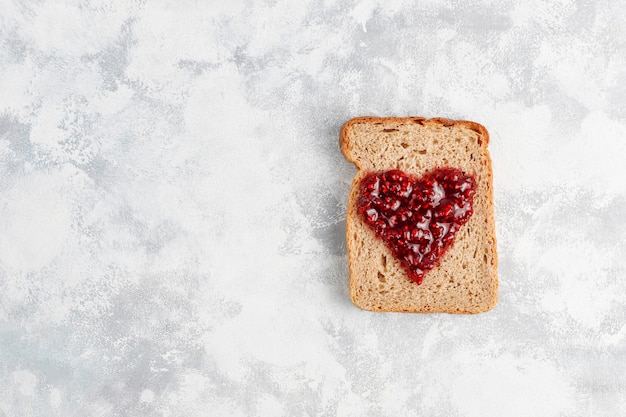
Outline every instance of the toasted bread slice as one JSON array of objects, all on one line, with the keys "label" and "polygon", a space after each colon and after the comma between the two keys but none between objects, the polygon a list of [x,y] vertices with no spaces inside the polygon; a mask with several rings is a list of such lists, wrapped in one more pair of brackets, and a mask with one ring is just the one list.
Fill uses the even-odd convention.
[{"label": "toasted bread slice", "polygon": [[[346,159],[356,165],[358,171],[352,183],[347,210],[346,234],[350,276],[350,295],[354,304],[362,309],[374,311],[431,313],[436,312],[459,313],[478,313],[490,310],[496,305],[498,283],[496,241],[493,208],[492,169],[488,150],[489,134],[483,126],[474,122],[443,119],[358,117],[345,123],[340,133],[340,148]],[[475,177],[474,213],[466,224],[459,229],[452,245],[433,269],[426,273],[421,286],[409,280],[406,272],[387,246],[364,222],[357,213],[361,179],[369,173],[398,169],[419,178],[432,169],[448,166],[460,169]]]}]

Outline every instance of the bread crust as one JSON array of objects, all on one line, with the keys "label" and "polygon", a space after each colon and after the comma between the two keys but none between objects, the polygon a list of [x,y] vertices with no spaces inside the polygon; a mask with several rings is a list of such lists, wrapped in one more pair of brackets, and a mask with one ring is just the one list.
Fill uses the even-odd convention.
[{"label": "bread crust", "polygon": [[[441,312],[461,314],[473,314],[488,311],[494,308],[498,299],[497,293],[498,287],[497,270],[498,260],[497,256],[493,196],[493,175],[491,158],[487,149],[490,139],[487,129],[482,125],[473,121],[461,120],[453,120],[439,117],[428,119],[421,117],[383,117],[365,116],[351,119],[342,126],[339,139],[340,150],[348,161],[354,163],[359,171],[352,182],[347,214],[346,241],[349,255],[350,295],[353,302],[357,307],[372,311],[429,313],[436,312]],[[361,221],[356,212],[356,200],[360,179],[365,170],[359,160],[354,153],[354,144],[350,139],[350,133],[356,124],[385,125],[403,125],[408,123],[414,123],[433,128],[456,128],[467,129],[477,133],[477,142],[483,152],[483,156],[487,188],[483,192],[486,198],[485,227],[484,232],[488,241],[492,242],[491,255],[491,269],[493,275],[485,279],[491,279],[490,293],[484,295],[489,302],[477,308],[458,307],[454,308],[444,308],[426,305],[413,308],[399,307],[395,304],[387,304],[375,309],[364,301],[360,295],[356,280],[358,258],[355,254],[354,240],[349,237],[353,232],[351,228],[351,221]],[[384,246],[386,251],[392,256],[390,251],[382,241],[378,240],[379,244]],[[427,273],[425,279],[429,279]]]}]

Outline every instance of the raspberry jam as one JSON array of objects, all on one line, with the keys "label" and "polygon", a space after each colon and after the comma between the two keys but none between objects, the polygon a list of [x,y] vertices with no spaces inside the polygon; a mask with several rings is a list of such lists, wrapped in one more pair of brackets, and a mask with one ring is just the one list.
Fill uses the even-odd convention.
[{"label": "raspberry jam", "polygon": [[360,197],[357,203],[357,209],[360,217],[387,245],[406,271],[410,280],[421,284],[425,273],[435,267],[436,263],[453,244],[455,234],[469,219],[473,213],[473,197],[475,193],[475,180],[458,169],[452,168],[437,168],[418,179],[399,170],[368,174],[360,182]]}]

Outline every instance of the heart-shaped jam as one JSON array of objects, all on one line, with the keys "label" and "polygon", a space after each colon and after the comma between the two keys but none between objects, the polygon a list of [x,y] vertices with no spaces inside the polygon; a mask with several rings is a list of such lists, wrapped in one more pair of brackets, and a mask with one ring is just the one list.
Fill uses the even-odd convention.
[{"label": "heart-shaped jam", "polygon": [[433,268],[436,263],[454,242],[455,233],[465,224],[473,213],[473,197],[475,193],[475,179],[456,168],[438,168],[419,178],[415,177],[398,170],[367,174],[360,182],[360,197],[357,204],[358,213],[366,224],[384,241],[407,272],[409,279],[421,285],[425,273]]}]

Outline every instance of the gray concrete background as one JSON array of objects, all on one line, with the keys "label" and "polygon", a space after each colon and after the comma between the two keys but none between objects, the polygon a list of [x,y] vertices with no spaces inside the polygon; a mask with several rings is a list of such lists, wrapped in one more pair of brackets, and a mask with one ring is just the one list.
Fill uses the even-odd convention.
[{"label": "gray concrete background", "polygon": [[[626,414],[626,210],[626,4],[615,1],[494,2],[318,1],[103,2],[98,1],[0,1],[0,416],[536,416],[614,416]],[[353,308],[347,293],[347,258],[344,236],[346,199],[355,168],[343,160],[336,143],[342,122],[357,115],[439,116],[477,120],[491,131],[501,299],[494,311],[476,316],[373,314]]]}]

